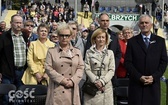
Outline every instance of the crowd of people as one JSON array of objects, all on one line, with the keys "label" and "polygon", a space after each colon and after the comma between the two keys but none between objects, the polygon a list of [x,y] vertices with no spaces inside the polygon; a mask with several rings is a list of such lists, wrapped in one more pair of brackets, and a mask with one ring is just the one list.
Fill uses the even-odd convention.
[{"label": "crowd of people", "polygon": [[69,2],[66,1],[68,0],[65,0],[65,2],[62,1],[61,3],[52,4],[49,2],[42,2],[44,3],[38,2],[32,3],[30,2],[27,7],[27,5],[25,5],[22,7],[21,8],[17,13],[21,15],[22,15],[24,20],[28,20],[30,19],[34,21],[35,22],[35,26],[37,26],[41,23],[46,23],[50,25],[50,23],[54,21],[57,22],[66,22],[74,20],[75,16],[75,13],[74,8],[73,8],[69,6]]},{"label": "crowd of people", "polygon": [[[144,14],[139,17],[138,24],[141,32],[135,36],[131,27],[126,26],[120,31],[116,33],[109,28],[110,20],[108,13],[101,13],[98,18],[98,27],[92,22],[88,28],[81,24],[79,24],[73,19],[68,18],[68,21],[65,17],[74,14],[74,10],[62,1],[59,6],[52,6],[44,3],[40,5],[33,3],[27,8],[26,6],[11,17],[10,27],[8,30],[5,26],[5,21],[0,22],[1,31],[0,38],[0,83],[7,84],[14,84],[18,88],[22,85],[46,85],[48,89],[46,101],[46,105],[114,105],[113,84],[112,78],[115,76],[117,78],[129,78],[128,105],[160,105],[160,79],[165,71],[167,66],[167,54],[166,50],[165,39],[157,35],[157,29],[154,34],[150,31],[153,26],[152,19],[149,15]],[[87,83],[93,83],[97,90],[94,96],[83,91],[83,86]],[[5,95],[1,98],[0,102],[4,105],[8,105],[9,101],[9,97]],[[65,13],[69,14],[61,17]]]}]

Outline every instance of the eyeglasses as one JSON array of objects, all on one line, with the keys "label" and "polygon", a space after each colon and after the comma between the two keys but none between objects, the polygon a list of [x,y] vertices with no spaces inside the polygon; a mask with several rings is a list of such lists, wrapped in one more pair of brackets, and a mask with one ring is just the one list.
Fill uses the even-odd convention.
[{"label": "eyeglasses", "polygon": [[53,38],[58,38],[58,36],[50,36]]},{"label": "eyeglasses", "polygon": [[73,28],[71,29],[76,30],[78,28]]},{"label": "eyeglasses", "polygon": [[72,35],[68,34],[59,34],[60,37],[64,38],[68,38]]},{"label": "eyeglasses", "polygon": [[28,27],[34,27],[34,25],[25,25]]}]

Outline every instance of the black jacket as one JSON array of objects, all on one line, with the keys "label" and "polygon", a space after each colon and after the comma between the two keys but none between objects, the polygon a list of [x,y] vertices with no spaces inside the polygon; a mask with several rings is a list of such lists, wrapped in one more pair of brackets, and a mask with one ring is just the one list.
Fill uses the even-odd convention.
[{"label": "black jacket", "polygon": [[[150,43],[147,49],[146,46],[144,42],[141,34],[138,35],[128,40],[126,52],[125,57],[125,66],[127,70],[129,73],[129,98],[129,105],[160,105],[160,77],[162,76],[166,69],[167,65],[167,54],[166,50],[165,39],[153,34],[151,34]],[[149,76],[152,75],[153,79],[153,83],[149,85],[144,85],[140,80],[141,76]]]},{"label": "black jacket", "polygon": [[[15,74],[14,76],[14,54],[13,43],[11,33],[11,28],[10,30],[3,33],[0,37],[0,73],[1,73],[6,76],[10,78],[14,78]],[[26,46],[28,41],[28,37],[27,33],[23,32],[22,31],[24,40],[26,42]],[[25,65],[25,69],[26,67],[28,65]]]}]

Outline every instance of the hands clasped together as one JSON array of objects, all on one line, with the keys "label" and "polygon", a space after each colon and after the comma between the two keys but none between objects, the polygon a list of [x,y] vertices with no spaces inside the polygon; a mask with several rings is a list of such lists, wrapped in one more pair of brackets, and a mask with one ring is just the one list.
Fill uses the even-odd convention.
[{"label": "hands clasped together", "polygon": [[144,85],[149,85],[153,83],[153,77],[151,76],[141,76],[140,81],[144,83]]},{"label": "hands clasped together", "polygon": [[40,73],[36,73],[35,76],[37,80],[38,83],[39,81],[39,83],[43,80],[47,80],[48,76],[45,72],[42,76]]},{"label": "hands clasped together", "polygon": [[64,78],[61,82],[60,84],[64,86],[66,88],[72,88],[74,85],[73,81],[69,78]]},{"label": "hands clasped together", "polygon": [[94,83],[99,90],[100,91],[104,92],[105,88],[101,82],[100,80],[96,80]]}]

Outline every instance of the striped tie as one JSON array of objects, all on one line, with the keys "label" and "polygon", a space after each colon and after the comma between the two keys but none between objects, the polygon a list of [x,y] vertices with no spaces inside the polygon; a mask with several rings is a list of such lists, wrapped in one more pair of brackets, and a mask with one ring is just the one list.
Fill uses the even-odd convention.
[{"label": "striped tie", "polygon": [[146,48],[148,48],[149,44],[149,38],[147,37],[144,38],[145,41],[144,41],[146,45]]}]

